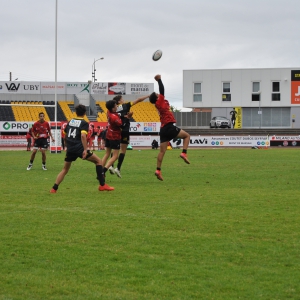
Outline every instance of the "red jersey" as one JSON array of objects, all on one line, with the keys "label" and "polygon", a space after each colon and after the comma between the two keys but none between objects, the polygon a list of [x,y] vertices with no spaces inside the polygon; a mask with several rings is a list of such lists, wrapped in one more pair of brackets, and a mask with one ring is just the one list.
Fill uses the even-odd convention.
[{"label": "red jersey", "polygon": [[47,138],[49,137],[50,127],[49,123],[46,121],[42,122],[38,121],[34,123],[32,127],[32,132],[33,130],[34,136],[35,136],[39,139],[40,138]]},{"label": "red jersey", "polygon": [[165,99],[164,95],[160,94],[159,94],[158,98],[155,104],[156,109],[157,108],[160,118],[161,123],[161,127],[164,127],[166,124],[171,123],[176,123],[176,120],[172,112],[168,101],[166,100]]},{"label": "red jersey", "polygon": [[32,138],[32,129],[31,127],[27,133],[26,132],[26,137],[27,139]]},{"label": "red jersey", "polygon": [[92,138],[94,130],[93,125],[92,127],[90,123],[89,128],[87,136],[87,139],[88,141]]},{"label": "red jersey", "polygon": [[103,129],[99,128],[97,131],[97,137],[99,141],[101,138],[101,134],[103,131]]},{"label": "red jersey", "polygon": [[120,140],[121,138],[121,131],[122,121],[120,117],[117,113],[112,113],[108,111],[107,110],[108,126],[106,135],[106,139],[113,140]]},{"label": "red jersey", "polygon": [[65,130],[67,123],[64,123],[61,128],[61,137],[64,138],[65,138]]}]

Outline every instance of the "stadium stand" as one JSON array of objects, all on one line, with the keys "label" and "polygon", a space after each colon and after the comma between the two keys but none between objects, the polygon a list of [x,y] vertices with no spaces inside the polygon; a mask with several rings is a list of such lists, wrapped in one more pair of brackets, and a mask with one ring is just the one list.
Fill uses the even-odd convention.
[{"label": "stadium stand", "polygon": [[[67,119],[62,110],[60,105],[57,105],[57,121],[67,121]],[[49,116],[51,121],[54,121],[55,119],[55,115],[54,117],[55,112],[55,108],[53,107],[45,107],[46,110]],[[46,105],[54,105],[54,101],[44,101],[43,104]]]},{"label": "stadium stand", "polygon": [[133,119],[137,122],[160,122],[160,119],[157,111],[154,105],[149,102],[141,102],[136,105],[132,106],[131,110],[133,113]]},{"label": "stadium stand", "polygon": [[12,108],[10,105],[10,101],[6,100],[1,100],[1,104],[9,104],[5,106],[0,106],[0,121],[15,121],[15,118],[13,113]]},{"label": "stadium stand", "polygon": [[105,104],[106,102],[105,101],[103,102],[98,101],[96,102],[97,112],[98,112],[97,115],[97,121],[100,122],[107,122],[107,118],[106,113],[107,110]]},{"label": "stadium stand", "polygon": [[[35,121],[39,119],[39,113],[42,112],[44,113],[46,122],[47,121],[51,121],[46,111],[45,107],[41,106],[11,106],[14,115],[15,121]],[[42,101],[11,101],[11,104],[18,104],[29,105],[27,104],[34,105],[43,105]]]},{"label": "stadium stand", "polygon": [[[55,107],[33,106],[11,106],[10,104],[37,105],[54,105],[54,101],[13,101],[1,100],[1,104],[8,104],[7,106],[0,106],[0,121],[34,121],[38,120],[38,116],[39,112],[44,112],[46,121],[54,121]],[[130,108],[133,113],[133,117],[130,121],[141,122],[159,122],[159,116],[156,110],[154,105],[149,102],[142,102]],[[74,101],[59,101],[57,107],[57,121],[68,121],[77,115],[74,110]],[[96,101],[97,115],[97,122],[107,122],[106,110],[105,101]],[[89,122],[88,118],[85,116],[85,120]]]},{"label": "stadium stand", "polygon": [[[71,106],[74,111],[74,102],[72,101],[59,101],[58,103],[61,108],[62,111],[65,116],[67,121],[71,120],[72,118],[76,117],[76,113],[71,110]],[[89,121],[86,115],[84,118],[84,121],[85,119],[88,123]]]}]

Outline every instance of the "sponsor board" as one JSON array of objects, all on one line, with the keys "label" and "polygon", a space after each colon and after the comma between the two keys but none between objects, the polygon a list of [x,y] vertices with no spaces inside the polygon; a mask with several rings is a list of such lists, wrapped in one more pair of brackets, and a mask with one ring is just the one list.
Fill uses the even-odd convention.
[{"label": "sponsor board", "polygon": [[3,132],[26,132],[31,128],[34,123],[35,122],[18,122],[8,121],[6,122],[0,122],[0,131]]},{"label": "sponsor board", "polygon": [[39,82],[25,82],[13,81],[9,81],[7,82],[0,82],[0,93],[9,93],[28,94],[40,94],[41,92],[41,83]]},{"label": "sponsor board", "polygon": [[152,83],[127,83],[126,86],[126,94],[132,95],[137,94],[135,95],[146,94],[150,94],[154,92],[154,84]]},{"label": "sponsor board", "polygon": [[114,82],[94,82],[90,83],[84,82],[57,82],[55,88],[55,82],[48,82],[4,81],[0,81],[0,93],[30,94],[55,94],[55,89],[57,94],[87,94],[85,95],[93,94],[116,95],[126,95],[124,94],[133,95],[146,95],[151,94],[154,90],[154,83],[136,83]]},{"label": "sponsor board", "polygon": [[[270,139],[266,136],[191,136],[189,143],[189,148],[198,147],[215,147],[213,148],[222,147],[258,147],[281,146],[287,147],[288,146],[297,147],[295,146],[300,146],[300,136],[290,136],[286,139],[288,137],[282,136],[275,136]],[[151,147],[151,142],[155,139],[159,141],[159,135],[135,135],[130,137],[130,142],[131,146],[140,147]],[[0,146],[25,146],[27,142],[25,136],[9,135],[0,136]],[[182,148],[183,142],[181,139],[175,139],[170,141],[173,148]],[[60,130],[52,131],[52,134],[56,136],[56,146],[60,147]],[[54,146],[54,144],[51,143],[50,146]]]},{"label": "sponsor board", "polygon": [[91,83],[91,94],[99,94],[97,95],[101,94],[103,95],[108,94],[108,84],[107,82],[103,83],[105,82],[95,82]]},{"label": "sponsor board", "polygon": [[273,136],[271,137],[270,138],[270,145],[273,146],[293,147],[295,147],[300,146],[300,136]]},{"label": "sponsor board", "polygon": [[155,133],[160,131],[160,122],[131,122],[130,125],[130,132],[144,132]]},{"label": "sponsor board", "polygon": [[0,136],[0,146],[3,147],[19,147],[23,146],[26,147],[27,145],[27,140],[25,135],[23,136],[19,136],[15,135],[11,136],[6,135],[4,136]]}]

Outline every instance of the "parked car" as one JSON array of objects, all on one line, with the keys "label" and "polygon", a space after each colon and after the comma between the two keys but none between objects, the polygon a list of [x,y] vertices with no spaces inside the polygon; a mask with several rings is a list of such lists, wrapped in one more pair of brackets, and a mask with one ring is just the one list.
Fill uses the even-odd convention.
[{"label": "parked car", "polygon": [[220,116],[215,116],[217,117],[213,117],[210,122],[210,128],[231,128],[231,122],[228,118]]}]

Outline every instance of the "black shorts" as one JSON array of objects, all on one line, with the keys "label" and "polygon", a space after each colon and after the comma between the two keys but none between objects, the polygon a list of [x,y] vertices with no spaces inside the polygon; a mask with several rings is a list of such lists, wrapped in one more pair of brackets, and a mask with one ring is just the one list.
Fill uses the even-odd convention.
[{"label": "black shorts", "polygon": [[129,131],[122,131],[121,134],[121,139],[120,143],[122,144],[126,144],[128,145],[130,141],[130,136]]},{"label": "black shorts", "polygon": [[106,139],[105,142],[105,147],[108,148],[115,150],[119,150],[120,148],[120,140],[112,140]]},{"label": "black shorts", "polygon": [[160,129],[160,143],[168,142],[169,141],[177,137],[181,129],[180,128],[175,126],[174,123],[169,123]]},{"label": "black shorts", "polygon": [[34,141],[34,148],[38,149],[39,148],[46,150],[47,150],[48,146],[49,146],[48,141],[48,139],[46,138],[39,138],[35,140]]},{"label": "black shorts", "polygon": [[[82,153],[82,151],[78,152],[68,152],[68,150],[65,157],[65,161],[67,162],[71,162],[76,161],[77,158],[82,158],[83,151]],[[87,150],[87,154],[86,159],[93,155],[93,152],[89,150]]]}]

